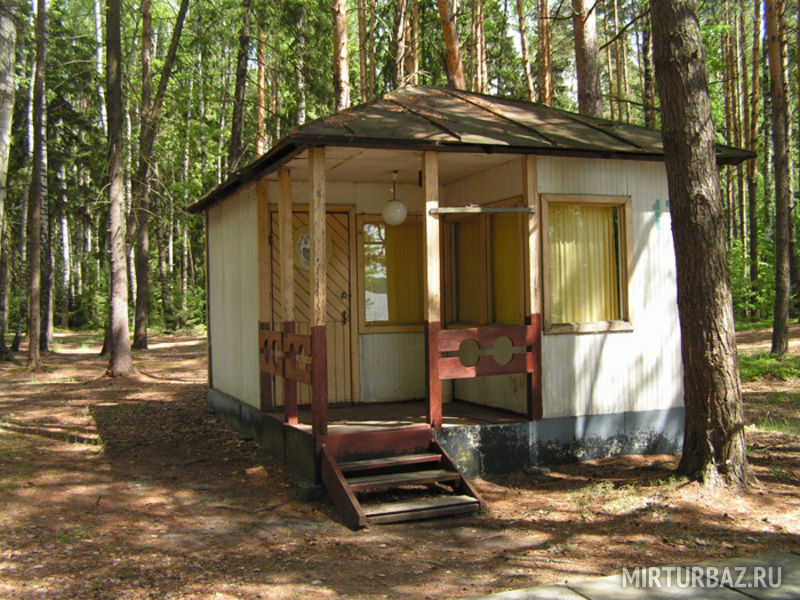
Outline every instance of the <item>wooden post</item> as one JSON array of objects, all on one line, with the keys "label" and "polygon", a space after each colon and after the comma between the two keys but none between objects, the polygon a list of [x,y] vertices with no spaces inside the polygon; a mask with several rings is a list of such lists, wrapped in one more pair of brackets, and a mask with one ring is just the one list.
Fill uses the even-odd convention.
[{"label": "wooden post", "polygon": [[423,154],[422,166],[425,209],[423,222],[424,228],[426,276],[425,281],[425,300],[426,366],[427,372],[426,387],[428,424],[438,429],[442,424],[442,390],[438,369],[439,354],[437,340],[441,325],[441,281],[440,258],[440,225],[438,215],[430,214],[431,209],[439,209],[438,153],[426,150]]},{"label": "wooden post", "polygon": [[[295,329],[294,300],[294,262],[293,239],[291,186],[290,170],[286,168],[278,168],[278,194],[280,253],[281,290],[283,313],[283,332],[288,333],[294,333]],[[284,419],[287,424],[294,425],[298,423],[297,399],[297,385],[295,381],[284,378]]]},{"label": "wooden post", "polygon": [[543,283],[542,278],[542,254],[541,209],[538,188],[537,163],[535,155],[522,155],[523,204],[535,208],[535,212],[528,215],[528,237],[526,250],[528,258],[528,304],[529,324],[532,329],[531,339],[527,340],[530,345],[534,360],[534,372],[528,374],[527,391],[527,411],[529,420],[538,421],[543,418],[542,393],[541,326],[542,320]]},{"label": "wooden post", "polygon": [[327,433],[327,360],[325,324],[326,320],[326,249],[327,245],[326,234],[326,206],[325,152],[323,147],[309,149],[309,175],[310,191],[309,208],[310,212],[311,260],[312,348],[312,429],[317,449],[321,449],[323,440]]},{"label": "wooden post", "polygon": [[[256,185],[257,204],[258,248],[258,285],[259,327],[266,326],[272,328],[271,291],[271,258],[269,245],[270,233],[270,216],[268,202],[268,184],[266,179],[260,179]],[[260,372],[260,407],[263,412],[274,408],[274,403],[272,386],[273,376],[265,372]],[[263,348],[258,348],[260,353]]]}]

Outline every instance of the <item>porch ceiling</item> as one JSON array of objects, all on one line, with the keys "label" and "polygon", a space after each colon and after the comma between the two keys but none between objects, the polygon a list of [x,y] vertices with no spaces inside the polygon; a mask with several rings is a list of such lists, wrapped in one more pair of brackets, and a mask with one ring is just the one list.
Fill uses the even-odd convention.
[{"label": "porch ceiling", "polygon": [[[421,165],[421,152],[409,150],[393,150],[331,146],[326,148],[326,179],[331,182],[374,183],[391,183],[394,170],[398,171],[398,183],[407,184],[417,184]],[[513,155],[503,154],[467,153],[442,153],[439,158],[439,179],[441,184],[446,185],[474,173],[494,167],[517,158]],[[291,169],[292,181],[308,181],[308,152],[305,151],[284,165]],[[277,173],[270,173],[266,179],[277,180]]]}]

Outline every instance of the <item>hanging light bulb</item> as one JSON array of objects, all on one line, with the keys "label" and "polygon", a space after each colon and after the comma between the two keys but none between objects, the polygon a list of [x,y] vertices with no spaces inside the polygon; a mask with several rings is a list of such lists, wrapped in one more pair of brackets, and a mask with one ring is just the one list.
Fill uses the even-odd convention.
[{"label": "hanging light bulb", "polygon": [[406,219],[408,211],[406,206],[401,201],[397,200],[396,192],[397,178],[397,171],[395,170],[393,173],[392,200],[388,201],[384,206],[382,212],[383,220],[389,225],[401,225]]}]

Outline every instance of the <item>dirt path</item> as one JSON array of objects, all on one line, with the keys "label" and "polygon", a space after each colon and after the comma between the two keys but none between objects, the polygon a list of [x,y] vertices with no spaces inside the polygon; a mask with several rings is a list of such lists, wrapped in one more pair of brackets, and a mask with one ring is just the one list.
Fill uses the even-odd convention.
[{"label": "dirt path", "polygon": [[[154,337],[151,349],[135,357],[143,374],[127,382],[106,379],[97,336],[70,334],[57,337],[56,351],[45,356],[47,371],[34,374],[8,363],[0,364],[0,598],[140,599],[145,598],[453,598],[609,573],[622,568],[739,555],[800,547],[800,435],[782,432],[780,427],[747,428],[752,460],[762,485],[743,498],[703,489],[671,476],[678,457],[625,457],[477,482],[490,508],[485,516],[377,527],[354,533],[338,523],[327,501],[303,503],[294,498],[290,473],[248,441],[242,440],[208,411],[205,401],[205,342],[198,336]],[[793,382],[780,394],[763,381],[748,403],[749,418],[768,423],[796,423],[800,407],[800,384]]]}]

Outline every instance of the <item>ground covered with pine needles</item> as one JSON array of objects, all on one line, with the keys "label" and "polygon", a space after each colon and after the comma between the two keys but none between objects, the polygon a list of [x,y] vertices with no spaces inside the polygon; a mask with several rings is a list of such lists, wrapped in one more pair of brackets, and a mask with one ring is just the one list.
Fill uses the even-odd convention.
[{"label": "ground covered with pine needles", "polygon": [[[140,374],[124,381],[104,377],[105,361],[97,356],[102,341],[97,335],[60,332],[52,352],[44,355],[45,370],[34,373],[12,363],[0,363],[0,598],[134,599],[155,598],[450,598],[609,574],[627,567],[681,563],[800,547],[800,381],[793,371],[764,371],[745,384],[748,450],[759,484],[744,496],[704,489],[673,474],[679,456],[619,457],[476,482],[489,507],[485,515],[368,528],[354,533],[341,525],[327,500],[299,501],[291,472],[220,422],[205,402],[206,352],[203,335],[154,336],[150,348],[134,356]],[[740,342],[744,354],[758,357],[769,331],[748,332]]]}]

